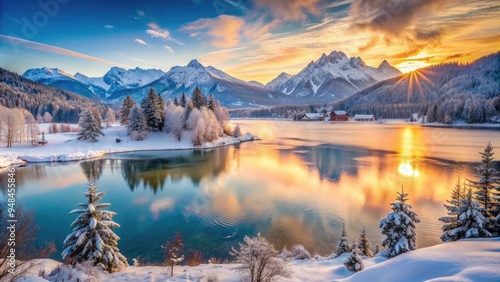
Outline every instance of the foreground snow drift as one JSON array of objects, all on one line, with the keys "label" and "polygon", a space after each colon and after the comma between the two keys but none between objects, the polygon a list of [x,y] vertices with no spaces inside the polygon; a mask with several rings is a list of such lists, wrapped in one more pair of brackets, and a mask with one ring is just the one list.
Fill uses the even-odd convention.
[{"label": "foreground snow drift", "polygon": [[[349,254],[344,254],[335,259],[321,258],[306,260],[295,260],[290,262],[293,273],[293,278],[279,281],[400,281],[482,281],[500,281],[500,238],[491,238],[489,239],[472,239],[442,244],[406,253],[389,260],[379,257],[364,259],[365,269],[355,274],[347,270],[343,264]],[[93,271],[95,275],[93,281],[191,281],[206,281],[210,278],[216,277],[218,281],[236,282],[240,280],[240,275],[235,270],[236,264],[206,264],[195,267],[175,267],[173,277],[167,276],[167,268],[154,266],[136,267],[131,266],[121,272],[109,274]],[[31,269],[29,277],[25,277],[20,281],[53,281],[46,274],[44,278],[38,277],[39,271],[42,267],[47,274],[57,267],[58,262],[49,259],[37,260],[42,263]],[[89,278],[88,273],[78,272],[71,274],[73,280],[67,281],[85,281],[85,278]]]},{"label": "foreground snow drift", "polygon": [[[101,157],[106,154],[144,150],[171,150],[209,148],[240,143],[248,141],[259,140],[259,138],[248,133],[236,138],[229,136],[222,137],[215,141],[205,143],[198,147],[193,146],[190,133],[185,132],[180,142],[175,137],[161,133],[149,133],[146,139],[142,141],[134,141],[127,136],[125,126],[114,126],[103,130],[105,136],[100,138],[98,142],[94,143],[77,140],[77,134],[73,132],[69,133],[46,134],[47,145],[34,147],[27,143],[16,144],[11,148],[0,147],[0,168],[16,164],[22,164],[25,162],[59,162],[83,160]],[[118,144],[117,138],[121,140]]]}]

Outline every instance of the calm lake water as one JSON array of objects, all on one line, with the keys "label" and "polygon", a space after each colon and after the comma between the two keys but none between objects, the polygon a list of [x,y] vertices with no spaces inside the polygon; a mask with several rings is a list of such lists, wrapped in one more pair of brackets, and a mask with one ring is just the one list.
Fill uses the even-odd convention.
[{"label": "calm lake water", "polygon": [[[437,219],[446,214],[443,205],[458,177],[474,179],[474,167],[480,159],[479,153],[490,140],[497,149],[500,143],[500,131],[426,128],[417,126],[388,124],[262,121],[235,120],[245,132],[249,131],[261,137],[262,141],[204,151],[185,151],[141,152],[111,155],[98,160],[75,163],[30,165],[17,170],[17,198],[26,207],[35,211],[36,221],[40,226],[38,242],[54,241],[58,250],[52,257],[60,260],[63,239],[72,231],[69,226],[75,217],[67,214],[85,200],[82,194],[86,189],[86,178],[92,173],[97,175],[99,189],[107,192],[102,201],[112,203],[109,209],[118,213],[113,219],[122,226],[114,231],[121,237],[119,248],[129,260],[137,256],[156,263],[162,260],[161,245],[177,231],[183,233],[186,249],[200,250],[206,259],[212,257],[229,258],[228,251],[246,236],[260,233],[280,248],[300,243],[313,253],[327,255],[334,251],[344,222],[351,240],[357,237],[364,226],[373,245],[382,241],[378,222],[391,210],[389,205],[403,185],[421,221],[417,226],[417,242],[419,247],[438,244],[441,224]],[[6,174],[0,174],[0,183],[6,183]],[[1,198],[6,196],[3,185]]]}]

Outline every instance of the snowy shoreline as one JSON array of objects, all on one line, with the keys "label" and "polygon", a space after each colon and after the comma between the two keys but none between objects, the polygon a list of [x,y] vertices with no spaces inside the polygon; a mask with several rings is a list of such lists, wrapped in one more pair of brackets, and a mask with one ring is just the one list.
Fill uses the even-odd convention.
[{"label": "snowy shoreline", "polygon": [[[21,165],[28,163],[39,163],[66,162],[87,160],[99,158],[111,154],[146,151],[199,150],[211,149],[224,146],[239,144],[245,142],[261,140],[260,138],[249,133],[244,134],[240,137],[224,136],[212,142],[206,142],[199,146],[193,146],[190,134],[185,134],[179,142],[175,137],[161,133],[150,133],[146,139],[141,141],[135,141],[126,135],[126,130],[124,126],[113,126],[103,130],[105,136],[101,138],[95,143],[76,140],[76,132],[50,134],[44,135],[49,144],[42,146],[35,146],[25,143],[15,143],[12,148],[0,147],[0,170],[10,166]],[[115,140],[118,138],[121,140],[119,143]]]},{"label": "snowy shoreline", "polygon": [[[357,273],[350,272],[343,264],[349,254],[342,254],[339,258],[318,257],[307,260],[290,260],[290,266],[293,272],[292,278],[283,278],[276,281],[411,281],[427,281],[435,279],[449,281],[500,281],[500,274],[497,270],[500,266],[500,251],[498,247],[500,238],[469,239],[456,241],[419,249],[403,254],[391,259],[378,256],[371,258],[363,257],[365,269]],[[94,271],[97,275],[93,281],[107,281],[111,282],[126,281],[207,281],[207,277],[217,277],[219,281],[235,282],[241,280],[240,274],[236,270],[237,264],[203,264],[194,267],[184,266],[175,266],[174,271],[174,276],[168,276],[166,267],[156,266],[129,266],[125,270],[110,274]],[[43,269],[46,275],[62,263],[51,259],[40,259],[35,261],[39,264],[30,268],[27,277],[21,278],[20,281],[29,282],[37,282],[52,281],[49,276],[39,277],[39,270]],[[79,277],[81,282],[90,277],[86,273],[78,272],[73,272],[74,281]]]}]

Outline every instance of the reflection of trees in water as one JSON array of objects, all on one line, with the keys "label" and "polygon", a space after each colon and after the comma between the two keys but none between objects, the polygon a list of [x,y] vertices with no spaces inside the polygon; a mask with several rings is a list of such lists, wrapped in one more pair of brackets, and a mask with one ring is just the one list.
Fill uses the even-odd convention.
[{"label": "reflection of trees in water", "polygon": [[97,180],[102,176],[104,165],[106,161],[107,160],[101,159],[97,159],[99,160],[85,161],[80,163],[82,170],[87,179],[92,179]]},{"label": "reflection of trees in water", "polygon": [[377,151],[356,147],[325,144],[324,145],[314,146],[302,146],[294,148],[293,151],[298,151],[298,155],[316,168],[319,172],[321,177],[325,177],[334,181],[339,181],[341,175],[345,173],[352,175],[358,175],[358,164],[356,158],[371,156],[383,158],[387,152],[381,151]]},{"label": "reflection of trees in water", "polygon": [[153,155],[149,157],[133,158],[124,158],[119,160],[123,177],[132,191],[141,185],[152,189],[155,193],[164,186],[169,177],[172,184],[181,181],[184,177],[188,177],[196,186],[203,178],[216,176],[222,172],[229,169],[229,163],[227,159],[229,147],[223,147],[208,151],[202,150],[194,151],[189,154],[182,152],[176,155],[172,155],[161,157],[161,153]]},{"label": "reflection of trees in water", "polygon": [[[24,186],[25,182],[31,180],[36,180],[45,178],[47,174],[46,171],[46,164],[40,164],[38,165],[32,165],[24,167],[16,168],[15,174],[16,184],[16,188]],[[8,175],[8,169],[4,173],[0,173],[0,183],[3,185],[0,185],[0,191],[4,194],[6,194],[8,185],[7,186],[9,176]]]}]

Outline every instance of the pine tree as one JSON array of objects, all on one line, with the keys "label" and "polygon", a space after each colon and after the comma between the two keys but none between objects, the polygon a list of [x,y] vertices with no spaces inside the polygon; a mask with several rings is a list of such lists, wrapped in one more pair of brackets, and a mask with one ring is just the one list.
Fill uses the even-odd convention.
[{"label": "pine tree", "polygon": [[348,270],[354,272],[358,272],[364,269],[364,264],[361,258],[362,253],[359,249],[355,248],[356,249],[353,249],[350,256],[345,260],[344,264]]},{"label": "pine tree", "polygon": [[397,202],[390,203],[393,211],[387,215],[388,216],[380,221],[380,228],[382,228],[382,234],[387,236],[381,245],[386,248],[381,253],[386,257],[391,258],[406,252],[414,250],[417,248],[416,243],[416,237],[415,224],[420,222],[415,212],[411,210],[412,206],[406,203],[408,194],[403,191],[401,193],[397,192],[398,197],[396,198]]},{"label": "pine tree", "polygon": [[148,131],[158,131],[160,123],[159,119],[158,110],[158,96],[154,90],[154,89],[150,88],[148,95],[143,99],[141,103],[141,107],[145,120]]},{"label": "pine tree", "polygon": [[158,131],[163,131],[164,126],[165,122],[166,110],[165,103],[163,97],[159,94],[158,93],[157,104],[158,102],[156,109],[156,114],[158,122]]},{"label": "pine tree", "polygon": [[191,98],[191,100],[193,104],[193,106],[200,110],[202,106],[206,106],[206,99],[198,87],[196,87],[193,92]]},{"label": "pine tree", "polygon": [[89,179],[88,190],[84,195],[88,198],[87,203],[79,203],[80,209],[76,209],[70,212],[70,214],[79,214],[75,221],[71,225],[73,232],[68,235],[64,241],[64,250],[61,257],[68,260],[70,264],[74,265],[88,261],[101,268],[109,272],[113,272],[127,266],[127,260],[119,251],[117,246],[119,238],[111,229],[120,227],[117,223],[113,222],[112,218],[116,213],[102,209],[111,205],[106,203],[98,203],[104,194],[104,192],[97,192],[97,187],[91,178]]},{"label": "pine tree", "polygon": [[179,106],[180,105],[178,100],[177,97],[175,97],[173,103],[175,104],[173,105]]},{"label": "pine tree", "polygon": [[448,216],[442,217],[438,219],[444,223],[442,227],[443,232],[441,239],[443,242],[454,241],[454,236],[450,237],[448,231],[452,230],[458,227],[459,213],[459,209],[461,202],[465,197],[464,193],[464,189],[462,188],[460,178],[459,178],[452,191],[451,195],[451,199],[446,201],[450,204],[449,205],[445,204],[444,205],[447,210]]},{"label": "pine tree", "polygon": [[446,241],[454,241],[465,238],[474,238],[491,237],[492,235],[487,229],[487,218],[483,216],[484,208],[480,206],[479,202],[475,201],[472,196],[472,191],[469,187],[466,197],[462,200],[457,212],[458,216],[458,220],[455,228],[446,230],[442,237],[445,237]]},{"label": "pine tree", "polygon": [[132,109],[136,104],[133,100],[130,95],[127,95],[123,101],[120,111],[120,124],[124,125],[128,123],[130,112]]},{"label": "pine tree", "polygon": [[375,245],[374,255],[377,255],[380,251],[380,247],[378,243]]},{"label": "pine tree", "polygon": [[100,117],[99,112],[95,113],[97,112],[88,109],[81,112],[80,115],[79,124],[80,130],[77,136],[77,140],[86,140],[92,142],[97,142],[97,138],[100,136],[104,136],[104,134],[101,130],[101,124],[99,123]]},{"label": "pine tree", "polygon": [[216,107],[214,98],[213,94],[210,94],[208,103],[207,107],[213,112],[215,112],[215,107]]},{"label": "pine tree", "polygon": [[184,108],[184,120],[183,129],[186,130],[188,129],[188,125],[187,122],[191,113],[194,108],[194,106],[191,100],[190,101],[189,100]]},{"label": "pine tree", "polygon": [[480,178],[478,181],[471,181],[476,189],[475,193],[474,191],[475,198],[484,208],[483,215],[487,218],[491,215],[495,215],[498,210],[500,210],[500,202],[497,201],[500,200],[500,183],[498,178],[494,176],[496,172],[495,168],[493,166],[494,155],[493,148],[489,141],[483,152],[480,152],[482,160],[481,165],[476,168]]},{"label": "pine tree", "polygon": [[242,135],[240,126],[238,125],[237,124],[233,132],[233,137],[237,137],[236,138],[241,136]]},{"label": "pine tree", "polygon": [[181,96],[180,102],[180,106],[185,107],[186,107],[187,103],[187,99],[185,93],[183,92]]},{"label": "pine tree", "polygon": [[335,257],[338,257],[344,253],[347,253],[351,251],[350,249],[349,242],[347,234],[345,230],[345,224],[343,224],[343,229],[341,234],[339,238]]},{"label": "pine tree", "polygon": [[364,226],[359,236],[359,239],[357,247],[360,251],[362,255],[369,257],[373,257],[373,254],[371,250],[372,246],[368,239],[366,235],[365,227]]},{"label": "pine tree", "polygon": [[168,241],[166,245],[167,246],[162,246],[166,260],[167,266],[171,266],[171,276],[173,276],[173,269],[175,265],[183,261],[184,259],[184,255],[182,255],[182,252],[184,245],[182,238],[182,235],[178,232],[177,232],[174,237],[174,238]]},{"label": "pine tree", "polygon": [[97,124],[100,127],[98,128],[102,128],[102,117],[98,109],[99,108],[93,107],[91,110],[92,114],[95,119]]},{"label": "pine tree", "polygon": [[137,104],[130,112],[127,128],[127,133],[135,140],[142,140],[145,138],[146,130],[146,125],[144,117],[141,109]]}]

